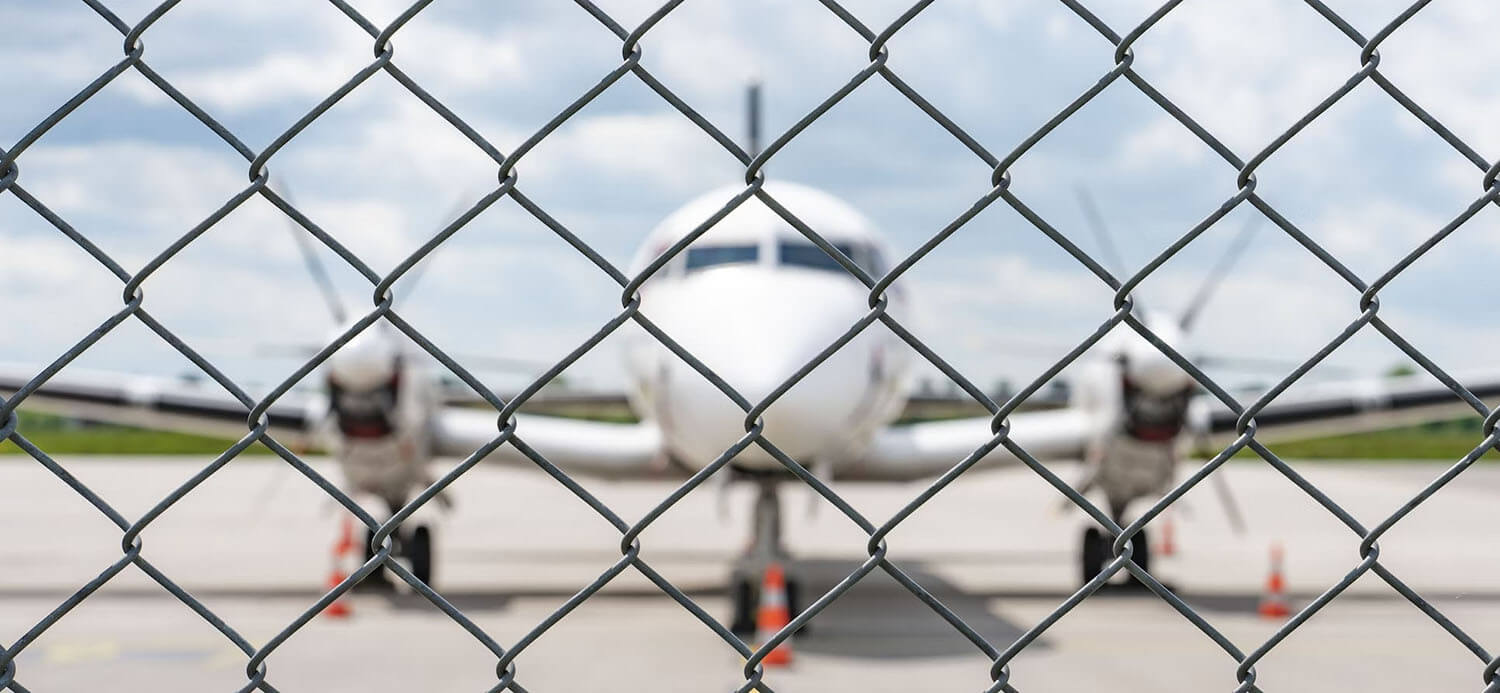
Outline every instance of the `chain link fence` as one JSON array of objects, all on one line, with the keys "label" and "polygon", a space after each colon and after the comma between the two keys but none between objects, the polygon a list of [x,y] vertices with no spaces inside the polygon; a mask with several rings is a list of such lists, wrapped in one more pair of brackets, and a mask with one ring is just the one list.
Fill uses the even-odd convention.
[{"label": "chain link fence", "polygon": [[[1077,0],[1058,0],[1115,47],[1113,61],[1096,82],[1000,157],[911,87],[889,65],[887,43],[935,0],[917,2],[886,27],[870,27],[835,0],[818,1],[869,44],[868,65],[753,156],[655,77],[642,63],[652,29],[684,1],[667,1],[635,27],[625,26],[589,0],[574,2],[619,39],[621,62],[511,152],[503,152],[398,67],[394,38],[433,1],[415,2],[387,26],[378,26],[343,0],[329,0],[372,39],[373,59],[266,146],[256,151],[149,66],[143,36],[180,1],[163,2],[131,26],[99,0],[81,0],[122,35],[124,57],[0,153],[0,192],[15,196],[121,280],[123,306],[0,405],[0,437],[8,438],[83,497],[121,530],[121,556],[18,638],[0,648],[0,690],[27,693],[15,657],[123,570],[139,569],[223,635],[246,656],[244,691],[277,691],[265,659],[345,592],[384,565],[494,654],[496,679],[490,691],[526,691],[516,660],[539,637],[626,570],[638,571],[746,659],[739,692],[775,690],[760,663],[766,655],[871,572],[882,570],[908,589],[992,661],[988,691],[1016,691],[1025,674],[1011,670],[1011,661],[1116,574],[1127,570],[1223,651],[1241,691],[1256,691],[1256,664],[1360,577],[1373,572],[1476,657],[1475,683],[1500,692],[1499,660],[1380,562],[1379,538],[1499,442],[1500,411],[1493,411],[1381,319],[1379,293],[1395,277],[1498,197],[1500,164],[1489,162],[1379,72],[1380,45],[1431,1],[1415,2],[1372,36],[1365,36],[1320,0],[1304,1],[1346,37],[1359,64],[1345,82],[1257,152],[1234,152],[1133,69],[1133,44],[1183,2],[1166,2],[1135,27],[1112,28]],[[735,207],[754,197],[838,261],[869,289],[869,312],[761,402],[749,401],[639,312],[641,285]],[[145,557],[140,535],[153,521],[251,445],[263,443],[372,530],[379,551],[361,567],[258,648]],[[16,409],[32,393],[117,326],[132,319],[148,327],[242,404],[248,412],[246,435],[139,518],[127,518],[18,431]],[[370,282],[371,309],[264,397],[257,400],[150,314],[141,286],[144,281],[236,208],[257,195],[271,203]],[[620,531],[620,559],[514,643],[500,643],[393,558],[391,536],[409,517],[497,448],[513,445]],[[382,319],[400,330],[487,401],[497,411],[496,434],[383,524],[268,433],[267,409],[358,333]],[[513,200],[621,286],[620,312],[513,398],[503,399],[393,310],[392,285],[469,222],[504,196]],[[756,647],[744,642],[649,565],[638,537],[650,524],[751,445],[767,451],[868,535],[868,559],[767,642]],[[527,444],[512,414],[546,383],[628,321],[637,323],[743,409],[745,435],[634,523],[626,521]],[[1112,316],[1032,382],[1003,403],[994,401],[886,312],[886,288],[967,222],[997,200],[1009,205],[1115,292]],[[249,184],[135,272],[128,271],[25,188],[22,165],[27,149],[116,78],[134,69],[248,161]],[[1237,438],[1125,528],[1010,439],[1007,416],[1111,330],[1122,323],[1156,346],[1238,415]],[[762,412],[828,357],[877,321],[895,333],[991,413],[993,438],[953,466],[889,519],[866,518],[811,472],[762,435]],[[1252,403],[1239,401],[1148,329],[1134,311],[1133,289],[1233,208],[1249,204],[1361,293],[1358,316],[1316,353]],[[267,184],[274,155],[321,116],[380,72],[393,79],[495,162],[497,184],[490,191],[387,274],[378,273]],[[1236,453],[1248,447],[1344,524],[1358,540],[1358,559],[1345,575],[1260,644],[1237,644],[1132,560],[1131,538]],[[1378,525],[1368,527],[1256,440],[1256,413],[1351,337],[1366,328],[1376,330],[1484,418],[1483,441]],[[1007,449],[1112,534],[1114,556],[1102,572],[1013,642],[989,642],[888,557],[887,534],[997,446]],[[891,85],[989,167],[991,189],[882,277],[869,275],[783,206],[764,187],[763,165],[834,105],[877,78]],[[745,190],[634,277],[623,273],[524,193],[520,175],[526,155],[599,95],[628,78],[641,82],[744,165]],[[1373,83],[1475,166],[1480,191],[1475,200],[1377,278],[1359,277],[1256,192],[1256,169],[1339,101],[1365,82]],[[1104,90],[1123,79],[1219,155],[1239,189],[1130,277],[1115,276],[1012,192],[1011,165]]]}]

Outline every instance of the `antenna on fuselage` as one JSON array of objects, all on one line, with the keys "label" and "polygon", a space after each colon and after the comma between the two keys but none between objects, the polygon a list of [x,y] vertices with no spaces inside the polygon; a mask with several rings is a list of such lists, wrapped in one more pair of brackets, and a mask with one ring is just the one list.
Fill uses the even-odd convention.
[{"label": "antenna on fuselage", "polygon": [[747,116],[747,133],[746,150],[752,160],[761,153],[761,82],[757,79],[752,79],[748,85],[746,98]]}]

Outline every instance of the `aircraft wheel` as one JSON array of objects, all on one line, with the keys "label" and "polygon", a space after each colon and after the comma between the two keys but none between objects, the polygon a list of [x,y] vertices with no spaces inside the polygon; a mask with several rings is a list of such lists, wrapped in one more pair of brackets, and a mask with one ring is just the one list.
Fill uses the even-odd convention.
[{"label": "aircraft wheel", "polygon": [[[787,594],[788,612],[791,618],[795,619],[801,615],[806,605],[801,599],[803,592],[801,580],[788,577],[786,586]],[[801,637],[807,635],[811,629],[810,622],[796,632],[792,637]]]},{"label": "aircraft wheel", "polygon": [[[1142,530],[1131,539],[1134,546],[1133,562],[1143,570],[1149,572],[1151,555],[1149,539],[1145,530]],[[1139,582],[1132,573],[1131,578],[1132,581]]]},{"label": "aircraft wheel", "polygon": [[756,630],[757,592],[750,580],[743,579],[733,579],[730,591],[731,610],[733,610],[730,627],[731,632],[743,638],[753,636]]},{"label": "aircraft wheel", "polygon": [[[386,569],[382,567],[372,572],[363,580],[355,585],[355,590],[360,591],[382,592],[394,589],[394,583]],[[364,559],[367,563],[377,552],[372,548],[373,532],[366,527],[363,534],[363,549]],[[400,542],[393,537],[393,551],[400,551]]]},{"label": "aircraft wheel", "polygon": [[1110,556],[1108,539],[1097,527],[1090,527],[1084,531],[1081,552],[1081,580],[1085,584],[1096,578],[1102,571],[1103,566]]},{"label": "aircraft wheel", "polygon": [[424,525],[418,527],[413,530],[410,540],[405,547],[406,555],[410,562],[413,575],[423,583],[432,586],[433,568],[433,559],[432,534],[430,528]]}]

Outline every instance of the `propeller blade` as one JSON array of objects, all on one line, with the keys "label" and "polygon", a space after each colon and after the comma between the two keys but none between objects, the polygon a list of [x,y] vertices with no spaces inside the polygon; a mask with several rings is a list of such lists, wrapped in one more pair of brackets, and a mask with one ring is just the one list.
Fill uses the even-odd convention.
[{"label": "propeller blade", "polygon": [[735,476],[732,469],[720,469],[715,474],[718,478],[713,482],[716,488],[715,494],[718,516],[721,524],[728,524],[731,518],[730,507],[731,493],[734,486]]},{"label": "propeller blade", "polygon": [[1189,331],[1216,290],[1223,282],[1232,267],[1247,249],[1262,217],[1257,213],[1250,217],[1217,263],[1212,269],[1180,318],[1179,323],[1184,332]]},{"label": "propeller blade", "polygon": [[1225,475],[1225,468],[1221,467],[1210,474],[1214,481],[1214,485],[1232,529],[1238,535],[1243,536],[1246,531],[1246,522]]},{"label": "propeller blade", "polygon": [[[515,373],[528,375],[543,372],[553,364],[530,360],[483,355],[448,353],[452,358],[465,366],[485,371]],[[282,358],[304,360],[314,355],[324,347],[320,345],[304,344],[257,344],[252,351],[252,355],[264,358]],[[432,356],[424,351],[414,349],[405,353],[410,357],[419,358],[428,358]]]},{"label": "propeller blade", "polygon": [[[831,486],[835,479],[835,469],[831,459],[816,460],[811,471],[816,477]],[[808,502],[806,518],[811,521],[817,518],[824,499],[820,493],[809,485],[806,490],[808,491]]]},{"label": "propeller blade", "polygon": [[1101,247],[1110,270],[1123,279],[1123,274],[1126,269],[1126,264],[1118,248],[1114,243],[1112,235],[1090,192],[1080,183],[1075,188],[1078,201],[1090,229]]},{"label": "propeller blade", "polygon": [[[306,268],[328,304],[332,316],[336,324],[342,325],[347,322],[347,313],[340,299],[326,267],[322,262],[305,229],[288,217],[288,227],[303,257]],[[281,196],[290,206],[296,206],[286,180],[279,180],[283,191]]]},{"label": "propeller blade", "polygon": [[[423,261],[413,266],[404,276],[400,283],[405,289],[405,293],[397,298],[397,304],[411,295],[415,287],[424,275],[427,268],[431,263],[432,252]],[[466,195],[460,195],[451,207],[448,214],[441,218],[445,220],[439,228],[444,228],[462,215],[471,206],[464,201],[470,198]]]}]

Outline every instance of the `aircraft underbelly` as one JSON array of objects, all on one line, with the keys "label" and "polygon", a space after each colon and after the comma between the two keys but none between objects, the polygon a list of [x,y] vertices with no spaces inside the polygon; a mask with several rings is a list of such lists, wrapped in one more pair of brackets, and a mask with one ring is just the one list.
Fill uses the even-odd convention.
[{"label": "aircraft underbelly", "polygon": [[1113,503],[1120,504],[1145,496],[1158,497],[1166,492],[1173,476],[1175,456],[1171,441],[1143,441],[1127,435],[1118,435],[1106,443],[1094,476],[1094,482]]},{"label": "aircraft underbelly", "polygon": [[385,498],[401,499],[411,494],[413,487],[425,484],[425,471],[416,458],[416,442],[409,437],[398,434],[378,438],[345,440],[338,448],[335,455],[349,488],[360,492],[373,494]]}]

